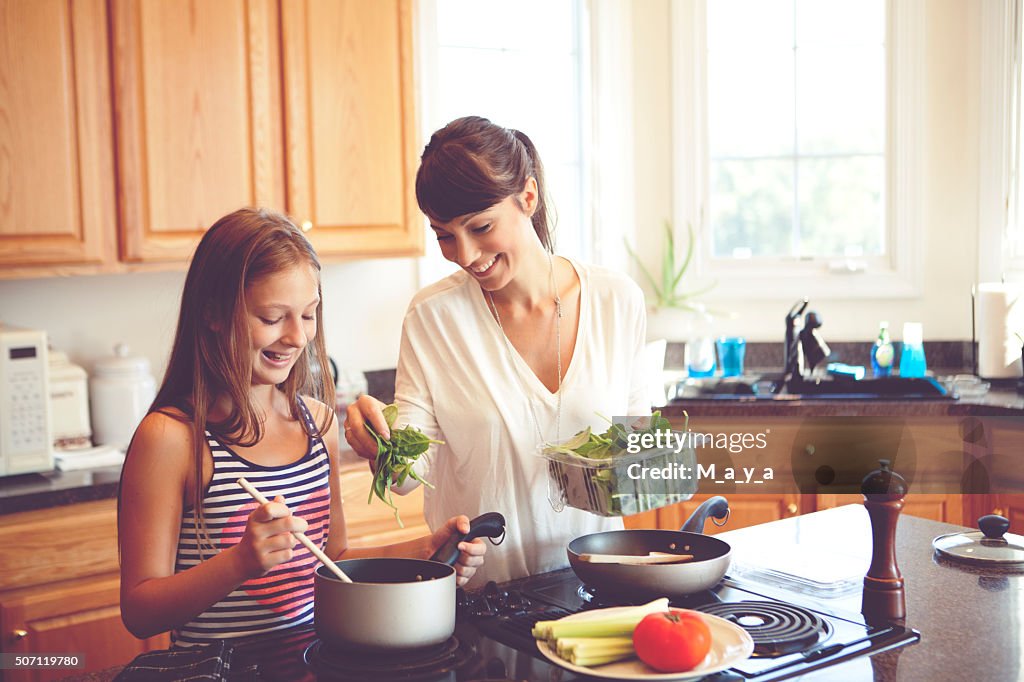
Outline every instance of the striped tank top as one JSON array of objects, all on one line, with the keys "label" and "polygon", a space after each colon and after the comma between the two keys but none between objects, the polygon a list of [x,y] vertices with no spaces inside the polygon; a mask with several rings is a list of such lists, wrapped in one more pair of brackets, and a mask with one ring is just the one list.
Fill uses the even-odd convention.
[{"label": "striped tank top", "polygon": [[[280,494],[290,510],[308,522],[307,536],[321,549],[327,542],[330,517],[329,456],[320,436],[310,437],[305,454],[298,461],[284,466],[266,467],[249,462],[221,443],[207,430],[206,436],[213,458],[213,475],[203,498],[203,511],[209,538],[218,551],[237,544],[243,536],[248,517],[258,504],[236,482],[243,475],[269,500]],[[240,637],[277,630],[313,621],[313,574],[318,562],[304,545],[296,545],[293,560],[275,567],[264,575],[247,581],[193,620],[172,633],[173,645],[186,647],[216,639]],[[180,572],[201,563],[197,542],[194,509],[188,508],[183,515],[177,550],[175,572]],[[301,413],[315,434],[315,426],[307,407],[300,398]],[[203,549],[207,560],[212,552],[208,544]]]}]

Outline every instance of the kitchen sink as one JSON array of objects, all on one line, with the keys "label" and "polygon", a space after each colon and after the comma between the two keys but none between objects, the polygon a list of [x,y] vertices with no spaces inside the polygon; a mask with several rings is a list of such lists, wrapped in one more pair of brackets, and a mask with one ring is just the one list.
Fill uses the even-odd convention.
[{"label": "kitchen sink", "polygon": [[885,377],[858,380],[846,379],[825,379],[818,381],[799,379],[785,383],[780,375],[752,375],[740,377],[720,379],[687,380],[677,383],[674,400],[796,400],[804,398],[818,400],[951,400],[956,398],[933,378]]}]

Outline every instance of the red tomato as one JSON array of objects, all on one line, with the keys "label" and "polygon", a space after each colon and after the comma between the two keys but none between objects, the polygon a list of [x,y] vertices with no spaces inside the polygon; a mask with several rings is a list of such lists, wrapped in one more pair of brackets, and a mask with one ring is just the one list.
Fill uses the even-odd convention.
[{"label": "red tomato", "polygon": [[669,611],[649,614],[636,626],[633,635],[634,648],[639,658],[645,663],[656,670],[668,673],[689,671],[702,662],[710,650],[711,644],[711,636],[709,628],[698,612],[679,609],[673,609]]}]

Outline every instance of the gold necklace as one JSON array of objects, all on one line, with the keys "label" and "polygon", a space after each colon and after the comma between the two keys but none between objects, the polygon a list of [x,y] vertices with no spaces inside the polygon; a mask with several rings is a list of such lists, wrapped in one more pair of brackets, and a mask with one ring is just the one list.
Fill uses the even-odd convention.
[{"label": "gold necklace", "polygon": [[[550,282],[552,287],[556,309],[555,323],[556,333],[557,385],[556,429],[555,442],[560,441],[560,421],[562,401],[562,371],[560,329],[560,323],[562,316],[562,310],[560,298],[554,277],[552,253],[548,252]],[[503,328],[498,310],[494,302],[492,293],[488,291],[487,296],[496,321],[505,343],[508,355],[525,396],[527,390],[520,371],[515,362],[515,355],[514,350]],[[538,437],[539,442],[543,443],[544,439],[532,400],[528,401]]]}]

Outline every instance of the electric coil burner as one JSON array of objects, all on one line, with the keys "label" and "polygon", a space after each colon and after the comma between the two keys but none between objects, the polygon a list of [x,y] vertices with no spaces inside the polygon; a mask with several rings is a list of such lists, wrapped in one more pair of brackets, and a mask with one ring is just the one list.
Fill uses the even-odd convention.
[{"label": "electric coil burner", "polygon": [[305,651],[304,659],[306,663],[317,675],[317,679],[328,680],[411,680],[424,681],[446,678],[447,673],[456,670],[472,656],[471,647],[463,645],[458,638],[453,636],[446,641],[435,646],[407,651],[366,652],[335,649],[318,640],[312,643]]},{"label": "electric coil burner", "polygon": [[828,640],[834,630],[830,623],[811,611],[793,605],[776,602],[740,601],[738,602],[711,604],[700,607],[700,611],[724,618],[744,628],[751,636],[755,644],[754,657],[777,657],[806,650]]}]

